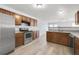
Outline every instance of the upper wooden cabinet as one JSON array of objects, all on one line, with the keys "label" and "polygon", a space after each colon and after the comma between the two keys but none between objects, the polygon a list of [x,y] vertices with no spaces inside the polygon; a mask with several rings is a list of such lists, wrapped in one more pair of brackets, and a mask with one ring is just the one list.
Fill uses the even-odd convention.
[{"label": "upper wooden cabinet", "polygon": [[34,20],[34,26],[37,26],[37,20]]},{"label": "upper wooden cabinet", "polygon": [[37,26],[37,20],[34,19],[29,17],[23,17],[22,21],[26,23],[29,23],[31,27],[32,26]]},{"label": "upper wooden cabinet", "polygon": [[15,15],[15,13],[5,9],[1,8],[0,7],[0,12],[8,15],[13,16]]},{"label": "upper wooden cabinet", "polygon": [[28,17],[23,17],[22,21],[26,22],[30,22],[30,18]]},{"label": "upper wooden cabinet", "polygon": [[35,19],[30,18],[30,25],[33,26],[37,26],[37,23]]},{"label": "upper wooden cabinet", "polygon": [[31,17],[30,20],[30,26],[34,26],[34,21]]},{"label": "upper wooden cabinet", "polygon": [[37,20],[33,19],[30,20],[32,21],[31,24],[33,26],[37,26]]},{"label": "upper wooden cabinet", "polygon": [[16,13],[5,9],[0,8],[0,12],[11,16],[15,17],[15,25],[21,25],[22,22],[29,24],[29,26],[37,26],[37,20],[30,17],[19,14]]},{"label": "upper wooden cabinet", "polygon": [[75,15],[75,23],[78,24],[79,24],[79,11],[77,11],[77,13]]},{"label": "upper wooden cabinet", "polygon": [[22,16],[17,15],[13,16],[15,17],[15,25],[21,25],[22,21]]}]

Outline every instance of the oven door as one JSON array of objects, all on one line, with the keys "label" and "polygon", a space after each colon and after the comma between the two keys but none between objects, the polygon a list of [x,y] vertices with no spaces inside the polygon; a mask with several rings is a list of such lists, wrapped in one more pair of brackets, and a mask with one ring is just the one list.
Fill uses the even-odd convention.
[{"label": "oven door", "polygon": [[24,36],[24,44],[28,44],[28,43],[32,42],[32,32],[26,32]]}]

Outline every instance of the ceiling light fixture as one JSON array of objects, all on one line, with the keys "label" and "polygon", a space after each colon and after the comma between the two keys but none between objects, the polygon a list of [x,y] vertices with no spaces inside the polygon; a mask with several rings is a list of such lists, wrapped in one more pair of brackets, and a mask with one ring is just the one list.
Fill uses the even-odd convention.
[{"label": "ceiling light fixture", "polygon": [[59,11],[59,14],[63,14],[65,12],[63,11]]},{"label": "ceiling light fixture", "polygon": [[64,15],[65,11],[62,9],[61,8],[58,12],[58,15]]},{"label": "ceiling light fixture", "polygon": [[49,27],[54,27],[53,24],[50,24]]},{"label": "ceiling light fixture", "polygon": [[43,4],[33,4],[33,7],[36,8],[45,8],[45,5]]}]

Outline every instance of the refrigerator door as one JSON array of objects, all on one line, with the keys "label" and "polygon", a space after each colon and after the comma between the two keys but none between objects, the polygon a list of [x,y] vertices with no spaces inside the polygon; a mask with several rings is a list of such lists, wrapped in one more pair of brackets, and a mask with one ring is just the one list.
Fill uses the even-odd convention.
[{"label": "refrigerator door", "polygon": [[10,52],[15,49],[15,19],[11,16],[1,13],[0,14],[0,55],[9,53]]}]

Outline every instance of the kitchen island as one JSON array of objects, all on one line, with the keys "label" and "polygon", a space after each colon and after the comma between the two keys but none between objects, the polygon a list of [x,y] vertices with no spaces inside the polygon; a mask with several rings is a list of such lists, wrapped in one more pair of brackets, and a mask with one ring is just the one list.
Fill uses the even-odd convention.
[{"label": "kitchen island", "polygon": [[79,54],[79,42],[78,44],[79,40],[79,35],[78,37],[79,33],[75,32],[77,33],[73,32],[75,33],[71,32],[55,32],[47,31],[47,35],[46,33],[47,37],[47,41],[50,42],[59,44],[67,46],[72,48],[73,54]]}]

